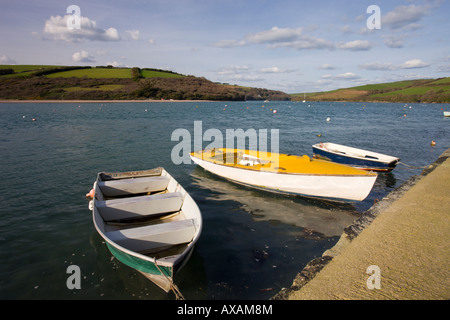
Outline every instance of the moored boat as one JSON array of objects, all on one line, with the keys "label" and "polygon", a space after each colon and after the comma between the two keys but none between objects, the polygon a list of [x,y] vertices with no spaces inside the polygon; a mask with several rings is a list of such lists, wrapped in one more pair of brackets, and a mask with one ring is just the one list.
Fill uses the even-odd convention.
[{"label": "moored boat", "polygon": [[450,117],[450,111],[443,111],[444,115],[444,117]]},{"label": "moored boat", "polygon": [[399,158],[383,154],[333,143],[325,142],[327,143],[319,143],[312,146],[314,158],[319,159],[326,160],[351,166],[364,170],[389,172],[393,170],[400,160]]},{"label": "moored boat", "polygon": [[362,201],[368,196],[377,178],[377,174],[330,162],[312,159],[305,155],[301,156],[246,150],[221,148],[195,152],[191,153],[191,159],[204,169],[234,182],[269,191],[337,201]]},{"label": "moored boat", "polygon": [[98,173],[92,192],[93,199],[90,203],[90,208],[93,213],[93,222],[98,233],[104,239],[109,250],[121,262],[137,270],[154,283],[167,292],[176,288],[173,278],[189,259],[195,244],[200,236],[202,228],[202,220],[201,213],[196,203],[181,185],[163,168],[158,168],[149,170],[128,172],[106,173]]}]

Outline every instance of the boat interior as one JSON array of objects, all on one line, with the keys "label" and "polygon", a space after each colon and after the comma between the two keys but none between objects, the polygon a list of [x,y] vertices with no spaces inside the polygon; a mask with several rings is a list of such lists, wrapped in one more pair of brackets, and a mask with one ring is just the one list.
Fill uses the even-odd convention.
[{"label": "boat interior", "polygon": [[225,152],[218,150],[213,149],[210,153],[209,160],[212,161],[216,161],[223,164],[233,165],[254,166],[262,166],[270,164],[272,162],[253,156],[249,155],[241,151]]},{"label": "boat interior", "polygon": [[96,195],[95,208],[103,220],[103,227],[105,236],[122,247],[143,254],[151,254],[155,257],[155,253],[164,251],[163,256],[167,256],[169,247],[171,255],[183,251],[187,244],[195,237],[196,231],[194,219],[188,219],[183,212],[183,205],[186,194],[179,188],[169,188],[169,184],[176,181],[167,176],[151,175],[131,178],[126,176],[112,177],[106,174],[100,174],[97,183],[98,191]]}]

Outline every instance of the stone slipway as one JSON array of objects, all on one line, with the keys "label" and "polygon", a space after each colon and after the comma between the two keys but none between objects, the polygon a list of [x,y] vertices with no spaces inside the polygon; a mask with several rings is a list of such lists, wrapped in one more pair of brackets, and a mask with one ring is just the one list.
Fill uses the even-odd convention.
[{"label": "stone slipway", "polygon": [[[395,299],[408,300],[450,300],[450,149],[447,149],[438,159],[418,176],[413,177],[374,206],[361,218],[345,230],[337,244],[318,258],[310,262],[295,279],[291,288],[284,289],[271,299],[307,300],[349,300]],[[376,273],[367,273],[367,268],[374,265],[379,268],[380,289],[369,289],[368,284],[375,284]]]}]

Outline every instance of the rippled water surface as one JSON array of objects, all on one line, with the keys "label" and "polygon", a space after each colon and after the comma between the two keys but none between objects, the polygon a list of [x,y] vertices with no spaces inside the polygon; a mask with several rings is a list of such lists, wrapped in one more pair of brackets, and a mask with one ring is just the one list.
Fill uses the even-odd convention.
[{"label": "rippled water surface", "polygon": [[[443,117],[442,109],[449,110],[450,106],[434,104],[318,103],[284,102],[168,102],[160,103],[0,103],[0,165],[2,177],[0,185],[0,299],[174,299],[173,293],[166,294],[135,271],[113,258],[94,228],[85,195],[91,188],[97,172],[139,170],[161,166],[167,169],[190,193],[201,209],[204,222],[202,235],[189,262],[175,280],[186,299],[268,299],[284,287],[290,286],[295,275],[310,261],[335,244],[343,229],[375,202],[422,170],[399,165],[391,174],[380,174],[371,193],[365,201],[351,205],[341,205],[269,193],[233,184],[211,174],[192,164],[175,165],[171,158],[172,149],[180,142],[170,140],[175,129],[187,129],[194,141],[194,121],[202,121],[202,133],[209,129],[217,129],[225,135],[226,129],[279,129],[280,152],[313,156],[311,144],[328,141],[353,146],[400,157],[402,162],[411,166],[420,167],[430,164],[450,145],[450,119]],[[65,271],[70,264],[79,266],[82,274],[81,289],[69,290],[65,284],[70,275]],[[211,141],[204,140],[202,146],[206,147]],[[433,147],[429,145],[432,140],[437,144]]]}]

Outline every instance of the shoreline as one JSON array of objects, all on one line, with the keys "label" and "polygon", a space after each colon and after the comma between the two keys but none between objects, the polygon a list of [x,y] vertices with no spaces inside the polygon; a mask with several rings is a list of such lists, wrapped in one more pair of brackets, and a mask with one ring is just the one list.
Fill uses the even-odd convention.
[{"label": "shoreline", "polygon": [[[12,100],[4,99],[0,99],[0,104],[3,103],[150,103],[189,102],[197,103],[206,102],[250,102],[259,101],[263,102],[265,100],[145,100],[141,99],[131,100],[30,100],[10,99]],[[449,103],[429,102],[407,102],[371,101],[367,101],[339,100],[335,101],[321,100],[311,100],[306,102],[314,103],[318,102],[335,103],[333,102],[340,103],[396,103],[400,104],[404,103],[409,104],[442,104],[446,105]],[[302,100],[271,100],[271,102],[278,101],[290,101],[294,103],[298,103]]]},{"label": "shoreline", "polygon": [[[449,263],[446,245],[448,222],[445,209],[450,197],[447,178],[450,172],[450,148],[439,156],[437,160],[428,166],[419,174],[412,177],[369,209],[364,214],[345,229],[337,243],[331,248],[325,251],[322,256],[312,260],[296,275],[291,286],[280,290],[270,300],[303,300],[307,299],[320,300],[405,299],[448,299],[450,296],[448,267]],[[365,283],[369,276],[365,269],[373,264],[381,267],[381,290],[369,290]]]},{"label": "shoreline", "polygon": [[172,102],[196,102],[194,103],[203,102],[215,102],[208,100],[26,100],[12,99],[10,100],[0,100],[0,103],[153,103],[157,102],[161,103]]}]

